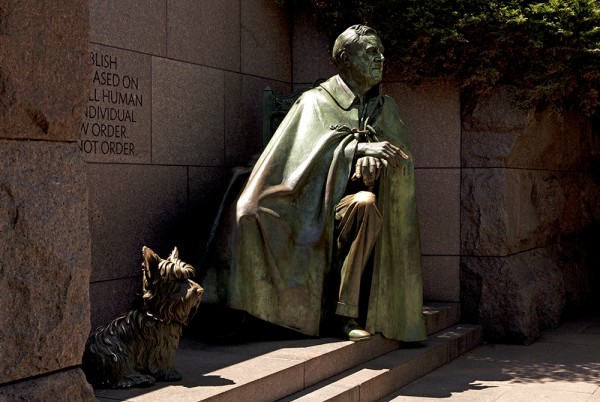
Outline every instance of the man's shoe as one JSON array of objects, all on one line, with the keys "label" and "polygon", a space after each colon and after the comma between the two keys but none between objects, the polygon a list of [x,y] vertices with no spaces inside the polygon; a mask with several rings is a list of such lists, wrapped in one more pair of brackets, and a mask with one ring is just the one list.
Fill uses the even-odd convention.
[{"label": "man's shoe", "polygon": [[349,340],[353,341],[357,341],[366,340],[370,339],[371,335],[368,331],[364,330],[353,318],[348,318],[342,328],[342,332]]}]

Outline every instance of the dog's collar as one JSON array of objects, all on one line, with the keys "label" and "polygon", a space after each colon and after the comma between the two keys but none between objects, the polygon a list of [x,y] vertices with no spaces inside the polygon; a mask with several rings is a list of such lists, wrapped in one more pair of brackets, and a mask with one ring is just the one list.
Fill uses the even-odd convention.
[{"label": "dog's collar", "polygon": [[149,311],[145,311],[145,314],[152,319],[153,319],[157,321],[164,322],[165,320],[156,316],[150,312]]},{"label": "dog's collar", "polygon": [[145,311],[145,314],[152,319],[159,322],[168,323],[176,323],[184,326],[188,324],[188,320],[187,320],[184,322],[174,319],[172,319],[168,321],[163,318],[156,316],[149,311]]}]

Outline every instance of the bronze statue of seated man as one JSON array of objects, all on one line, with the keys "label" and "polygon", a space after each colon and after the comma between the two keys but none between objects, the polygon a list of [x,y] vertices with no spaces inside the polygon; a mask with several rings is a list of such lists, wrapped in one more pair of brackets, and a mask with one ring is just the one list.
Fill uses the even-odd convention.
[{"label": "bronze statue of seated man", "polygon": [[228,304],[264,320],[313,336],[318,335],[324,321],[335,321],[337,332],[352,340],[368,339],[373,332],[400,341],[420,341],[426,339],[422,307],[422,284],[420,245],[415,198],[414,169],[405,128],[395,101],[380,92],[384,59],[384,48],[376,32],[367,26],[355,25],[343,32],[336,41],[333,50],[333,59],[340,72],[314,88],[303,93],[287,114],[257,162],[236,203],[234,233],[230,238],[230,266],[227,276]]}]

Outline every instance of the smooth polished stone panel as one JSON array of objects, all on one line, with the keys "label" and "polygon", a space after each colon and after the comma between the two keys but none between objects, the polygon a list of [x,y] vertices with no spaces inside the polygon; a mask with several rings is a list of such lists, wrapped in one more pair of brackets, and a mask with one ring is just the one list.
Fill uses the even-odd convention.
[{"label": "smooth polished stone panel", "polygon": [[415,174],[417,198],[417,206],[419,213],[419,221],[421,229],[422,253],[428,255],[460,255],[460,169],[416,169]]},{"label": "smooth polished stone panel", "polygon": [[460,256],[422,256],[423,268],[424,292],[424,299],[428,301],[445,302],[451,302],[456,303],[460,302]]},{"label": "smooth polished stone panel", "polygon": [[[183,229],[188,234],[180,245],[181,255],[186,258],[186,262],[190,263],[196,268],[197,278],[204,276],[203,269],[198,263],[205,252],[213,225],[219,216],[218,212],[231,176],[230,170],[222,167],[190,167],[188,177],[189,201],[188,214]],[[225,250],[218,250],[219,253],[225,253]]]},{"label": "smooth polished stone panel", "polygon": [[316,80],[320,78],[327,78],[338,73],[337,69],[331,60],[331,51],[326,38],[318,29],[317,24],[306,2],[294,1],[293,22],[294,30],[292,35],[293,69],[293,75],[294,83],[312,84]]},{"label": "smooth polished stone panel", "polygon": [[87,162],[151,163],[151,137],[152,87],[151,56],[134,52],[100,45],[92,44],[86,58],[92,66],[92,74],[89,80],[89,93],[81,124],[78,131],[80,135],[79,146]]},{"label": "smooth polished stone panel", "polygon": [[243,0],[241,4],[241,73],[288,82],[291,81],[292,58],[290,37],[291,35],[291,28],[289,24],[285,6],[281,6],[272,0]]},{"label": "smooth polished stone panel", "polygon": [[[107,281],[94,282],[90,283],[91,322],[91,330],[93,331],[102,325],[105,325],[114,319],[120,316],[129,310],[137,294],[140,294],[142,290],[142,278],[139,274],[138,276],[121,278]],[[141,252],[140,250],[139,272],[141,275]]]},{"label": "smooth polished stone panel", "polygon": [[408,131],[416,167],[446,167],[459,168],[461,159],[461,125],[459,92],[458,88],[445,83],[427,83],[414,88],[402,83],[390,82],[383,82],[383,93],[392,96],[398,104],[402,118]]},{"label": "smooth polished stone panel", "polygon": [[204,0],[167,0],[168,14],[168,22],[167,53],[169,58],[231,71],[240,71],[240,1]]},{"label": "smooth polished stone panel", "polygon": [[233,73],[225,73],[225,108],[226,112],[225,125],[225,162],[226,166],[246,165],[250,162],[253,156],[261,153],[264,147],[262,141],[263,119],[263,93],[266,85],[276,91],[286,95],[290,93],[290,85],[282,82],[265,79],[252,76]]},{"label": "smooth polished stone panel", "polygon": [[185,217],[187,205],[187,167],[174,166],[129,165],[111,164],[88,164],[87,168],[90,187],[90,221],[92,244],[92,282],[139,275],[141,267],[142,246],[148,246],[161,256],[169,253],[182,235],[178,230]]},{"label": "smooth polished stone panel", "polygon": [[167,8],[165,0],[121,0],[117,1],[107,0],[89,0],[90,16],[90,38],[92,42],[154,55],[166,56],[166,24]]},{"label": "smooth polished stone panel", "polygon": [[224,71],[160,58],[154,58],[152,63],[153,73],[152,136],[152,160],[153,164],[218,166],[223,164],[224,154]]}]

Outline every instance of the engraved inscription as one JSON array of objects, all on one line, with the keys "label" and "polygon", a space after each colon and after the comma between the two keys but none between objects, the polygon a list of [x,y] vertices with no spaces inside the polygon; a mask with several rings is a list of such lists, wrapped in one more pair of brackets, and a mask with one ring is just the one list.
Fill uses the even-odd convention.
[{"label": "engraved inscription", "polygon": [[138,156],[140,134],[138,125],[146,105],[143,92],[144,80],[124,69],[119,55],[102,50],[90,51],[90,61],[93,68],[93,72],[90,92],[80,129],[81,138],[80,143],[80,150],[88,156],[88,160],[103,160],[110,159],[125,160]]}]

